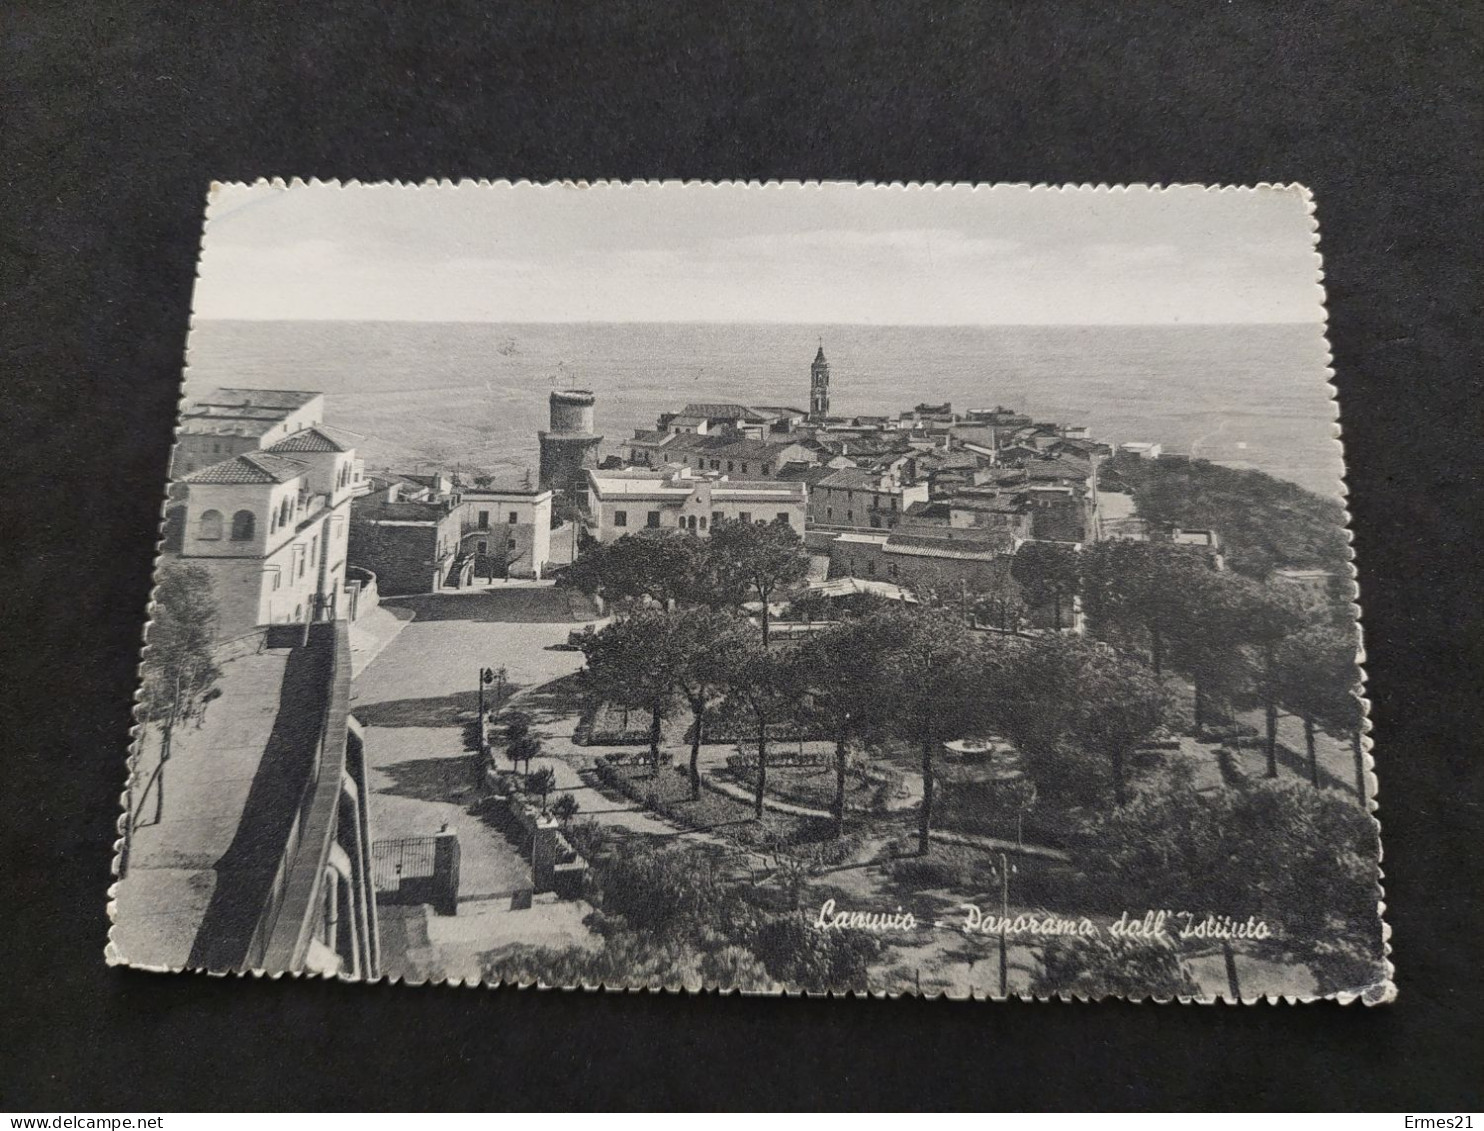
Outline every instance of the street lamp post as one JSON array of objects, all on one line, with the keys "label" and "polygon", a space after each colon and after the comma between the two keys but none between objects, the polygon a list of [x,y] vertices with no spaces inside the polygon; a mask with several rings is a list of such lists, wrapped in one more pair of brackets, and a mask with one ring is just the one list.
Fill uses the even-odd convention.
[{"label": "street lamp post", "polygon": [[495,682],[495,674],[493,670],[487,667],[481,667],[478,682],[478,712],[479,724],[482,730],[485,718],[485,687]]}]

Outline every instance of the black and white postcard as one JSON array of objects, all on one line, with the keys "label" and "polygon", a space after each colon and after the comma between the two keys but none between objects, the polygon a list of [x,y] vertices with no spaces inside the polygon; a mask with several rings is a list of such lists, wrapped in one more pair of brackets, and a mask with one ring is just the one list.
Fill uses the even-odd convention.
[{"label": "black and white postcard", "polygon": [[1110,997],[1183,1002],[1392,998],[1357,606],[1312,198],[1304,188],[432,183],[422,186],[263,182],[211,187],[118,842],[108,959],[148,969],[315,974],[355,980],[998,998]]}]

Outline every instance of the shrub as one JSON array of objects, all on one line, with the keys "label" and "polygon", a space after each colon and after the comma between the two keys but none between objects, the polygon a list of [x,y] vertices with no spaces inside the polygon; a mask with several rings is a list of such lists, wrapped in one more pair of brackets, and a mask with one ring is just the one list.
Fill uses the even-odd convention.
[{"label": "shrub", "polygon": [[703,955],[700,964],[701,975],[707,985],[728,989],[739,989],[745,991],[768,991],[775,984],[763,962],[751,951],[744,947],[736,945],[726,945],[719,950]]},{"label": "shrub", "polygon": [[580,808],[580,804],[571,793],[563,793],[551,806],[552,815],[565,824],[569,823],[576,814]]},{"label": "shrub", "polygon": [[567,838],[573,849],[590,862],[605,851],[611,842],[611,837],[597,821],[591,818],[569,823],[566,832]]},{"label": "shrub", "polygon": [[806,923],[803,917],[796,914],[777,917],[766,922],[757,930],[752,947],[768,973],[787,986],[812,992],[866,990],[868,964],[881,954],[881,944],[875,937],[860,932],[819,930]]},{"label": "shrub", "polygon": [[1038,995],[1069,995],[1096,999],[1114,995],[1140,999],[1148,997],[1165,1000],[1183,996],[1198,996],[1199,990],[1183,961],[1172,945],[1148,941],[1099,937],[1053,938],[1041,952],[1041,967],[1031,985],[1032,992]]},{"label": "shrub", "polygon": [[659,850],[641,850],[631,854],[615,854],[604,862],[601,872],[602,906],[606,915],[621,915],[631,929],[643,932],[663,932],[693,926],[697,920],[709,920],[727,897],[702,858],[703,854],[689,849],[675,848]]},{"label": "shrub", "polygon": [[498,722],[504,727],[507,739],[513,742],[525,737],[530,732],[531,720],[530,716],[523,712],[516,710],[506,712],[499,716]]},{"label": "shrub", "polygon": [[957,861],[908,857],[893,861],[887,869],[893,880],[915,890],[922,890],[942,888],[953,889],[973,888],[975,878],[970,870]]}]

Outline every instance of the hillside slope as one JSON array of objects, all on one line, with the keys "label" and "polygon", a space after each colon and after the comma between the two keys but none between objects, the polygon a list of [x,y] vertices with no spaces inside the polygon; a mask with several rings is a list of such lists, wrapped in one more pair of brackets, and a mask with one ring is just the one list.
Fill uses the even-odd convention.
[{"label": "hillside slope", "polygon": [[1132,491],[1138,515],[1151,521],[1176,525],[1189,529],[1214,529],[1219,533],[1230,568],[1261,579],[1278,567],[1320,568],[1345,577],[1350,562],[1344,510],[1339,501],[1321,497],[1296,485],[1254,470],[1236,469],[1202,460],[1149,460],[1120,456],[1109,462],[1105,475],[1110,482],[1120,480]]}]

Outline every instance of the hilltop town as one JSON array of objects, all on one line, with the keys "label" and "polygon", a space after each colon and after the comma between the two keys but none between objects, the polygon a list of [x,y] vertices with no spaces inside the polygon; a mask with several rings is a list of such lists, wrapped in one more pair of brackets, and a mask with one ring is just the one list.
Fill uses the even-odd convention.
[{"label": "hilltop town", "polygon": [[[498,578],[550,578],[577,559],[582,547],[647,530],[680,530],[703,536],[714,522],[732,520],[786,523],[803,536],[814,559],[812,583],[850,579],[858,588],[910,598],[916,588],[981,592],[1001,587],[1008,564],[1028,541],[1079,546],[1108,539],[1198,544],[1219,561],[1219,532],[1154,524],[1137,516],[1116,469],[1121,460],[1170,460],[1155,443],[1097,440],[1083,424],[1042,422],[1003,406],[957,410],[950,404],[919,404],[895,417],[832,414],[830,365],[821,346],[808,371],[808,409],[723,402],[686,403],[618,443],[618,454],[600,457],[603,436],[594,431],[596,396],[582,389],[550,393],[551,429],[540,432],[540,470],[512,483],[443,468],[367,473],[351,435],[325,423],[322,395],[297,391],[222,388],[192,403],[183,417],[172,471],[176,486],[167,515],[165,552],[214,570],[223,634],[265,624],[353,616],[358,594],[374,575],[382,596],[440,592]],[[1324,584],[1314,572],[1289,571],[1296,586]]]},{"label": "hilltop town", "polygon": [[[537,468],[510,482],[446,467],[369,471],[316,392],[223,387],[186,407],[174,455],[156,612],[121,861],[115,944],[153,964],[439,977],[547,977],[552,948],[576,948],[563,962],[601,962],[589,914],[652,900],[624,862],[645,838],[699,854],[651,861],[691,877],[704,855],[707,876],[773,923],[730,940],[760,966],[726,976],[743,985],[807,985],[805,953],[823,946],[864,988],[880,975],[883,953],[778,925],[780,891],[893,900],[891,884],[971,895],[1001,889],[1012,856],[1040,905],[1098,890],[1076,846],[1113,835],[1086,815],[1140,796],[1219,808],[1240,803],[1246,783],[1289,776],[1364,801],[1365,784],[1344,627],[1330,570],[1277,567],[1258,580],[1230,574],[1220,531],[1186,528],[1137,512],[1132,491],[1149,469],[1189,463],[1149,442],[1094,437],[1085,424],[1040,421],[1011,409],[921,403],[892,417],[838,414],[823,342],[800,382],[807,408],[714,401],[682,403],[606,448],[593,391],[552,389]],[[1269,959],[1225,947],[1169,967],[1170,986],[1236,985]],[[1009,943],[1001,930],[999,988],[1049,985],[1067,955]],[[1329,682],[1280,694],[1277,673],[1314,662]],[[821,868],[849,865],[862,877],[850,891],[823,883]],[[938,970],[943,946],[929,939],[913,960]],[[683,985],[716,956],[695,951]]]}]

